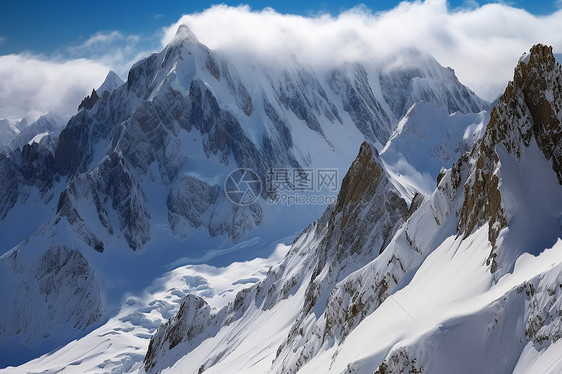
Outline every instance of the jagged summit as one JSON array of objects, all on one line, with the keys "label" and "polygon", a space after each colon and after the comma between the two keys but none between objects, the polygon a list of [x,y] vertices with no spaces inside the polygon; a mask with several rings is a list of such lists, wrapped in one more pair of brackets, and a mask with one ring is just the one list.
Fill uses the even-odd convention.
[{"label": "jagged summit", "polygon": [[[490,110],[490,104],[480,98],[469,88],[462,85],[457,78],[453,69],[449,67],[442,67],[433,56],[413,48],[403,50],[384,60],[381,75],[382,93],[393,110],[400,117],[404,116],[411,106],[421,101],[435,104],[439,107],[447,107],[449,113],[459,112],[464,113],[476,113],[482,110]],[[416,97],[423,98],[422,101],[400,95],[404,90],[410,90],[416,93]]]},{"label": "jagged summit", "polygon": [[99,99],[99,97],[95,89],[92,89],[92,91],[90,95],[84,98],[80,104],[79,103],[78,110],[79,110],[83,108],[87,110],[91,110],[97,102]]},{"label": "jagged summit", "polygon": [[189,27],[185,24],[180,24],[178,27],[174,37],[171,43],[171,44],[175,44],[180,42],[184,42],[189,43],[198,44],[200,43],[197,37],[196,36]]},{"label": "jagged summit", "polygon": [[105,91],[110,92],[124,84],[124,83],[121,79],[114,71],[110,70],[106,76],[104,81],[97,90],[93,88],[90,95],[85,97],[79,105],[78,107],[78,111],[83,108],[87,110],[91,110],[98,101]]},{"label": "jagged summit", "polygon": [[556,174],[560,183],[562,183],[562,67],[556,60],[551,46],[537,44],[531,48],[528,58],[522,60],[515,70],[513,83],[508,86],[501,100],[509,106],[513,106],[513,101],[524,102],[528,108],[530,116],[522,126],[522,135],[525,146],[529,144],[530,132],[534,135],[538,145],[544,154],[546,159],[552,161],[552,167]]},{"label": "jagged summit", "polygon": [[561,123],[562,115],[562,67],[556,60],[552,52],[552,47],[538,44],[531,48],[528,54],[523,55],[514,71],[514,78],[507,86],[496,107],[492,113],[490,124],[487,130],[487,142],[481,146],[503,143],[507,150],[520,158],[521,145],[529,146],[533,137],[546,159],[552,162],[552,167],[562,185],[562,127]]},{"label": "jagged summit", "polygon": [[[533,247],[537,244],[532,242],[535,236],[530,228],[535,227],[545,241],[558,235],[556,222],[562,206],[561,197],[549,187],[547,190],[539,188],[548,184],[543,182],[549,180],[548,171],[538,175],[539,165],[529,166],[529,170],[523,169],[530,157],[537,158],[533,150],[540,151],[561,185],[562,183],[562,129],[561,125],[562,111],[562,70],[552,54],[552,48],[539,44],[532,47],[529,54],[520,59],[514,73],[513,81],[509,82],[497,105],[492,111],[490,120],[482,139],[471,152],[470,159],[477,160],[465,186],[465,197],[459,220],[459,231],[466,236],[485,223],[489,223],[489,239],[493,247],[488,262],[493,273],[497,270],[498,240],[503,229],[509,227],[511,220],[516,224],[522,220],[529,223],[526,245]],[[537,200],[540,196],[543,207],[526,211],[522,218],[516,212],[526,210],[517,201]],[[512,176],[512,172],[507,168],[514,163],[519,164],[523,171],[518,171],[519,177]],[[541,182],[525,179],[525,172],[536,177],[540,176]],[[513,255],[507,260],[503,271],[508,271],[514,260]],[[530,250],[525,245],[521,243],[521,250]],[[531,183],[537,185],[527,186]]]},{"label": "jagged summit", "polygon": [[99,86],[100,87],[96,90],[99,95],[102,95],[104,91],[106,91],[110,92],[117,88],[123,84],[124,84],[123,80],[112,70],[110,70],[107,75],[103,83]]}]

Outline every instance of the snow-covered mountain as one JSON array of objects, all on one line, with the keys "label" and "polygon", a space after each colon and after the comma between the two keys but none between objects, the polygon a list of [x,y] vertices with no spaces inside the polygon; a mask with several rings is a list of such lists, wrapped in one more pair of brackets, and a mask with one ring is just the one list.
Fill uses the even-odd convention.
[{"label": "snow-covered mountain", "polygon": [[21,129],[21,130],[10,143],[10,148],[13,149],[22,148],[24,145],[39,142],[48,134],[53,140],[57,138],[59,133],[66,124],[66,120],[69,119],[56,114],[50,113],[40,117],[33,123]]},{"label": "snow-covered mountain", "polygon": [[[117,314],[127,293],[140,292],[172,269],[190,263],[208,262],[218,266],[271,254],[271,243],[292,236],[321,215],[327,205],[286,205],[266,202],[272,191],[263,190],[254,204],[239,205],[227,198],[223,186],[228,175],[238,167],[254,170],[264,185],[269,169],[337,169],[342,188],[336,205],[329,208],[320,221],[296,241],[316,244],[317,257],[305,267],[295,267],[295,286],[286,286],[287,297],[314,272],[315,276],[306,295],[310,310],[297,310],[297,330],[318,323],[309,319],[331,299],[331,290],[388,246],[424,198],[415,192],[428,193],[427,182],[479,138],[488,105],[457,80],[452,69],[442,67],[431,57],[410,49],[388,61],[346,65],[326,70],[297,65],[268,66],[208,49],[183,25],[170,45],[132,66],[125,84],[111,72],[93,100],[70,119],[62,131],[50,130],[35,134],[33,138],[0,157],[0,277],[0,297],[14,307],[0,309],[0,364],[19,364],[91,332]],[[406,134],[422,139],[423,115],[433,117],[441,130],[425,127],[432,140],[422,143],[435,157],[426,164],[405,150],[412,141]],[[319,351],[320,340],[310,340],[306,357],[289,363],[297,335],[285,336],[278,364],[297,368]],[[278,280],[267,276],[268,287],[285,287],[283,271],[277,271]],[[360,322],[359,317],[346,329],[334,326],[333,336],[346,335]],[[364,140],[368,140],[346,179],[341,180]],[[214,317],[217,326],[237,319],[229,315]],[[184,308],[202,305],[198,298],[189,298]],[[277,306],[278,292],[273,291],[267,302]],[[365,301],[374,309],[383,296]],[[349,246],[356,248],[353,257],[342,251]],[[376,282],[391,282],[382,272]],[[451,142],[435,137],[447,133]],[[307,254],[310,246],[294,250]],[[402,170],[405,159],[411,173]],[[249,303],[240,296],[235,303]],[[148,327],[151,334],[159,320]],[[359,230],[362,237],[351,238]],[[372,185],[361,181],[372,178]]]},{"label": "snow-covered mountain", "polygon": [[[562,250],[562,67],[555,61],[551,48],[537,44],[519,61],[512,80],[492,112],[485,130],[474,117],[465,123],[473,123],[456,142],[442,149],[454,155],[457,145],[480,131],[477,142],[448,169],[438,174],[436,190],[428,196],[417,195],[408,207],[398,188],[399,183],[389,171],[373,146],[365,142],[343,181],[337,201],[296,239],[284,260],[270,269],[264,280],[240,292],[228,306],[213,311],[202,296],[189,295],[184,298],[177,314],[159,328],[149,346],[142,372],[220,373],[224,372],[335,373],[446,373],[456,372],[531,373],[561,372]],[[417,129],[407,130],[408,122],[432,108],[412,108],[386,149],[404,149]],[[408,164],[433,170],[431,160],[417,164],[415,155]]]},{"label": "snow-covered mountain", "polygon": [[[161,52],[141,61],[131,69],[126,86],[118,84],[116,76],[110,73],[106,80],[115,88],[111,92],[99,89],[101,97],[94,109],[82,111],[73,117],[61,134],[56,149],[53,178],[58,175],[69,179],[69,186],[64,195],[65,199],[80,192],[74,186],[87,175],[99,174],[98,165],[110,165],[112,155],[125,173],[132,177],[124,195],[130,196],[130,202],[120,210],[112,207],[119,222],[110,226],[101,208],[96,203],[100,223],[105,228],[100,232],[123,232],[127,245],[133,249],[146,247],[150,237],[147,206],[153,205],[149,198],[137,197],[133,190],[145,190],[136,185],[146,179],[150,187],[166,190],[182,188],[173,183],[185,183],[186,177],[177,178],[187,173],[209,186],[216,184],[214,180],[238,166],[251,168],[263,177],[269,167],[328,167],[346,169],[353,158],[353,149],[365,138],[381,146],[388,140],[398,121],[409,109],[408,105],[422,101],[432,103],[450,113],[459,111],[467,113],[480,111],[488,105],[457,81],[452,70],[443,68],[430,57],[409,50],[407,63],[394,70],[354,65],[327,72],[317,72],[297,67],[273,68],[254,66],[249,62],[239,67],[199,43],[193,34],[184,26],[179,29],[175,40]],[[235,216],[250,218],[241,227],[233,227],[229,221],[233,217],[215,215],[201,222],[201,229],[206,229],[211,236],[224,235],[238,240],[260,223],[263,207],[256,207],[252,213],[233,207],[222,209],[235,211]],[[10,199],[0,207],[3,213],[10,211],[15,201]],[[91,237],[84,240],[93,247],[105,240]],[[68,199],[59,203],[59,212]],[[89,235],[77,228],[83,238]],[[187,236],[187,232],[178,232],[178,236]]]},{"label": "snow-covered mountain", "polygon": [[87,110],[91,110],[95,104],[96,104],[100,97],[99,95],[103,94],[104,91],[110,92],[124,84],[120,77],[113,71],[110,70],[101,86],[97,90],[93,89],[90,95],[86,96],[78,106],[78,111],[83,108]]},{"label": "snow-covered mountain", "polygon": [[8,153],[17,148],[22,148],[25,144],[37,142],[46,135],[50,135],[52,138],[56,138],[68,120],[69,116],[65,117],[54,113],[49,113],[40,117],[35,121],[29,124],[27,119],[25,118],[15,123],[11,123],[7,120],[0,120],[0,153]]}]

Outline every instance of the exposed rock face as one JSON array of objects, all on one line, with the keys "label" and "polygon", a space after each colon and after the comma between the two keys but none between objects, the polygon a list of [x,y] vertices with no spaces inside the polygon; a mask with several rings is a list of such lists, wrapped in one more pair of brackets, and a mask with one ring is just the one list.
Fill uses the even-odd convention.
[{"label": "exposed rock face", "polygon": [[79,110],[83,108],[87,110],[91,110],[95,104],[96,104],[99,99],[99,97],[95,89],[93,89],[91,94],[83,99],[81,103],[79,104],[78,109]]},{"label": "exposed rock face", "polygon": [[521,155],[521,147],[528,147],[534,139],[546,158],[552,163],[552,167],[562,185],[562,128],[561,124],[562,114],[562,68],[555,60],[551,48],[539,44],[531,48],[530,54],[522,58],[515,70],[513,81],[509,83],[497,106],[492,110],[490,122],[481,141],[472,151],[470,157],[476,162],[465,186],[465,196],[458,226],[459,233],[467,236],[477,228],[488,222],[489,230],[489,239],[493,247],[487,262],[494,273],[497,269],[497,250],[496,241],[501,230],[507,226],[509,218],[504,210],[499,186],[501,182],[499,157],[497,151],[499,146],[518,160]]},{"label": "exposed rock face", "polygon": [[415,358],[410,358],[408,351],[404,348],[401,348],[394,351],[388,356],[387,356],[374,373],[375,374],[420,374],[424,373],[424,369],[418,366]]},{"label": "exposed rock face", "polygon": [[[459,233],[463,233],[466,238],[473,232],[473,230],[488,222],[489,227],[489,240],[493,247],[496,248],[496,241],[501,230],[507,226],[507,221],[502,204],[502,200],[499,188],[500,178],[497,174],[497,165],[499,161],[497,154],[489,149],[482,148],[481,152],[478,156],[474,170],[468,181],[465,185],[465,197],[458,226]],[[496,255],[493,251],[487,261],[487,265],[491,265],[491,271],[495,272],[497,268],[494,261]]]},{"label": "exposed rock face", "polygon": [[[356,255],[363,255],[365,251],[374,251],[374,256],[384,249],[394,231],[396,223],[406,218],[407,210],[406,202],[402,199],[392,190],[376,149],[371,144],[365,142],[361,146],[358,156],[343,179],[341,188],[335,205],[329,214],[327,232],[317,250],[318,262],[312,278],[316,278],[330,262],[341,265]],[[381,225],[376,235],[370,235],[375,225]],[[339,277],[336,269],[334,276],[336,281]]]},{"label": "exposed rock face", "polygon": [[537,277],[518,287],[517,292],[524,293],[527,307],[530,312],[526,315],[525,326],[525,335],[528,341],[532,342],[535,347],[540,348],[557,342],[562,336],[562,315],[560,311],[562,307],[562,277],[560,273],[556,276],[554,270],[550,276]]},{"label": "exposed rock face", "polygon": [[76,206],[80,200],[90,200],[94,203],[98,219],[109,235],[113,234],[115,230],[112,226],[108,216],[108,208],[112,209],[118,213],[119,221],[119,229],[123,233],[130,248],[134,250],[141,248],[150,239],[149,220],[150,216],[146,208],[144,195],[138,184],[132,177],[130,173],[125,167],[123,158],[114,151],[102,161],[97,168],[87,174],[83,174],[75,178],[61,194],[57,208],[57,213],[61,216],[65,216],[71,225],[77,225],[76,229],[84,241],[99,252],[103,251],[103,243],[99,237],[100,233],[94,234],[88,227]]},{"label": "exposed rock face", "polygon": [[245,206],[235,205],[223,196],[221,187],[215,184],[211,184],[189,175],[182,175],[173,184],[167,199],[168,219],[174,234],[180,237],[187,237],[191,228],[207,227],[207,231],[211,237],[223,235],[237,241],[247,233],[253,230],[260,224],[263,217],[263,211],[259,204],[255,203]]},{"label": "exposed rock face", "polygon": [[[74,321],[73,327],[82,330],[96,322],[102,317],[103,307],[101,296],[101,287],[96,281],[89,262],[78,252],[62,245],[62,247],[52,247],[42,255],[34,269],[34,276],[37,281],[40,294],[45,295],[48,302],[52,320],[62,317],[62,321]],[[79,306],[69,307],[65,304],[68,294],[73,294],[81,298]]]},{"label": "exposed rock face", "polygon": [[[422,101],[434,104],[439,107],[447,107],[450,113],[456,112],[469,113],[476,113],[487,107],[481,101],[474,98],[474,93],[466,87],[460,85],[453,69],[447,68],[439,72],[440,76],[447,78],[439,81],[431,72],[419,67],[426,65],[418,62],[433,60],[431,56],[424,56],[413,50],[409,56],[398,56],[393,60],[387,62],[389,66],[399,65],[399,69],[394,69],[381,73],[381,93],[397,118],[401,118],[416,101],[409,96],[402,93],[411,92]],[[441,90],[437,91],[432,87],[436,85],[440,86]]]},{"label": "exposed rock face", "polygon": [[[291,110],[299,119],[304,121],[311,130],[318,132],[321,136],[325,136],[318,120],[319,115],[325,114],[328,119],[333,121],[339,116],[336,108],[333,103],[328,102],[326,94],[320,83],[314,75],[305,71],[300,71],[296,77],[292,76],[287,70],[281,77],[278,83],[274,83],[278,86],[278,93],[277,97],[284,107]],[[296,91],[300,94],[295,95]]]},{"label": "exposed rock face", "polygon": [[0,184],[0,219],[4,219],[8,212],[15,204],[19,197],[18,190],[18,181],[16,177],[17,169],[10,158],[5,154],[0,154],[0,177],[4,182]]},{"label": "exposed rock face", "polygon": [[220,320],[220,316],[211,316],[211,309],[207,303],[202,299],[193,295],[187,295],[183,300],[176,315],[163,325],[159,327],[153,338],[150,342],[144,363],[147,371],[151,370],[158,362],[159,354],[173,349],[183,342],[188,342],[193,345],[200,344],[210,329],[215,328]]},{"label": "exposed rock face", "polygon": [[[399,226],[407,217],[408,208],[406,203],[393,189],[375,148],[368,143],[363,143],[356,159],[345,176],[335,205],[327,210],[317,226],[317,235],[323,239],[314,249],[314,262],[305,297],[303,308],[288,337],[278,349],[276,359],[280,364],[282,372],[294,372],[316,354],[325,341],[343,340],[350,331],[359,324],[373,304],[383,302],[385,289],[378,279],[374,285],[380,298],[362,299],[362,290],[353,286],[354,281],[361,283],[361,279],[348,276],[376,258],[387,245]],[[311,325],[311,317],[322,314],[315,323]],[[298,358],[295,363],[291,357],[296,351]]]},{"label": "exposed rock face", "polygon": [[220,187],[216,185],[210,185],[194,177],[188,176],[182,176],[174,183],[167,198],[168,216],[172,230],[177,231],[182,218],[186,220],[193,227],[200,227],[202,223],[202,217],[216,201],[220,192]]},{"label": "exposed rock face", "polygon": [[368,80],[368,76],[364,67],[359,64],[355,64],[347,71],[333,71],[329,77],[329,82],[331,89],[343,97],[343,109],[348,113],[355,124],[370,142],[374,142],[388,139],[392,130],[389,127],[381,125],[391,121],[391,114],[386,111],[381,103],[376,99]]},{"label": "exposed rock face", "polygon": [[[515,111],[515,117],[521,121],[521,137],[524,145],[529,146],[531,135],[535,138],[539,147],[543,152],[546,159],[552,161],[552,167],[556,174],[561,185],[562,183],[562,68],[556,61],[551,47],[538,44],[531,48],[528,61],[522,61],[515,71],[514,80],[507,88],[502,101],[507,106],[498,108],[500,116],[502,109],[506,111],[510,108]],[[511,146],[518,155],[517,143],[512,142]],[[498,132],[501,132],[502,125],[498,125]]]},{"label": "exposed rock face", "polygon": [[55,141],[51,136],[47,135],[38,143],[26,144],[20,149],[16,149],[6,154],[0,154],[0,174],[1,178],[0,189],[0,220],[5,218],[8,213],[18,201],[24,203],[33,189],[37,190],[40,196],[49,200],[52,198],[52,188],[54,183],[55,165],[54,153]]},{"label": "exposed rock face", "polygon": [[[13,271],[14,278],[10,282],[25,284],[26,293],[17,292],[18,288],[11,290],[2,290],[1,294],[6,302],[10,306],[12,313],[4,316],[0,323],[0,345],[4,345],[9,337],[23,336],[27,345],[32,346],[51,336],[56,340],[58,329],[82,331],[101,319],[103,311],[103,294],[101,286],[96,279],[89,263],[80,252],[64,246],[51,246],[31,264],[26,262],[26,254],[22,254],[18,247],[0,260],[0,264],[3,272]],[[51,322],[45,325],[45,319]]]}]

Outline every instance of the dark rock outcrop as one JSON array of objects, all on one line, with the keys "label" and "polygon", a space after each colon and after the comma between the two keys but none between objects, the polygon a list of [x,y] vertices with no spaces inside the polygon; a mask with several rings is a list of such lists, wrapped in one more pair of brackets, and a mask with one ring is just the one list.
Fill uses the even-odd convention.
[{"label": "dark rock outcrop", "polygon": [[80,103],[78,107],[78,111],[83,108],[87,110],[91,110],[97,102],[99,99],[99,97],[95,89],[93,89],[91,94],[83,99],[81,103]]}]

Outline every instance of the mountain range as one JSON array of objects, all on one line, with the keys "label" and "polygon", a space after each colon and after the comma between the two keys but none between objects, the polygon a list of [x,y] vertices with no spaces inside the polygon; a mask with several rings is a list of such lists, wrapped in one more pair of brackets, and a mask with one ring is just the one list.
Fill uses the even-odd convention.
[{"label": "mountain range", "polygon": [[[559,370],[562,278],[562,69],[548,46],[536,45],[521,58],[503,95],[492,105],[458,82],[453,70],[440,65],[434,58],[416,50],[405,50],[390,59],[321,69],[294,64],[271,66],[206,48],[186,26],[181,26],[170,45],[133,65],[124,83],[113,71],[68,120],[49,115],[20,130],[0,157],[0,278],[0,297],[9,307],[0,309],[0,367],[12,366],[0,371],[107,372],[224,372],[445,373],[456,372],[533,373]],[[338,189],[301,191],[287,173],[275,189],[264,188],[272,170],[304,172],[334,171]],[[262,187],[249,205],[232,200],[227,182],[236,169],[251,170]],[[284,204],[277,198],[284,193],[308,197],[321,193],[330,204]]]}]

